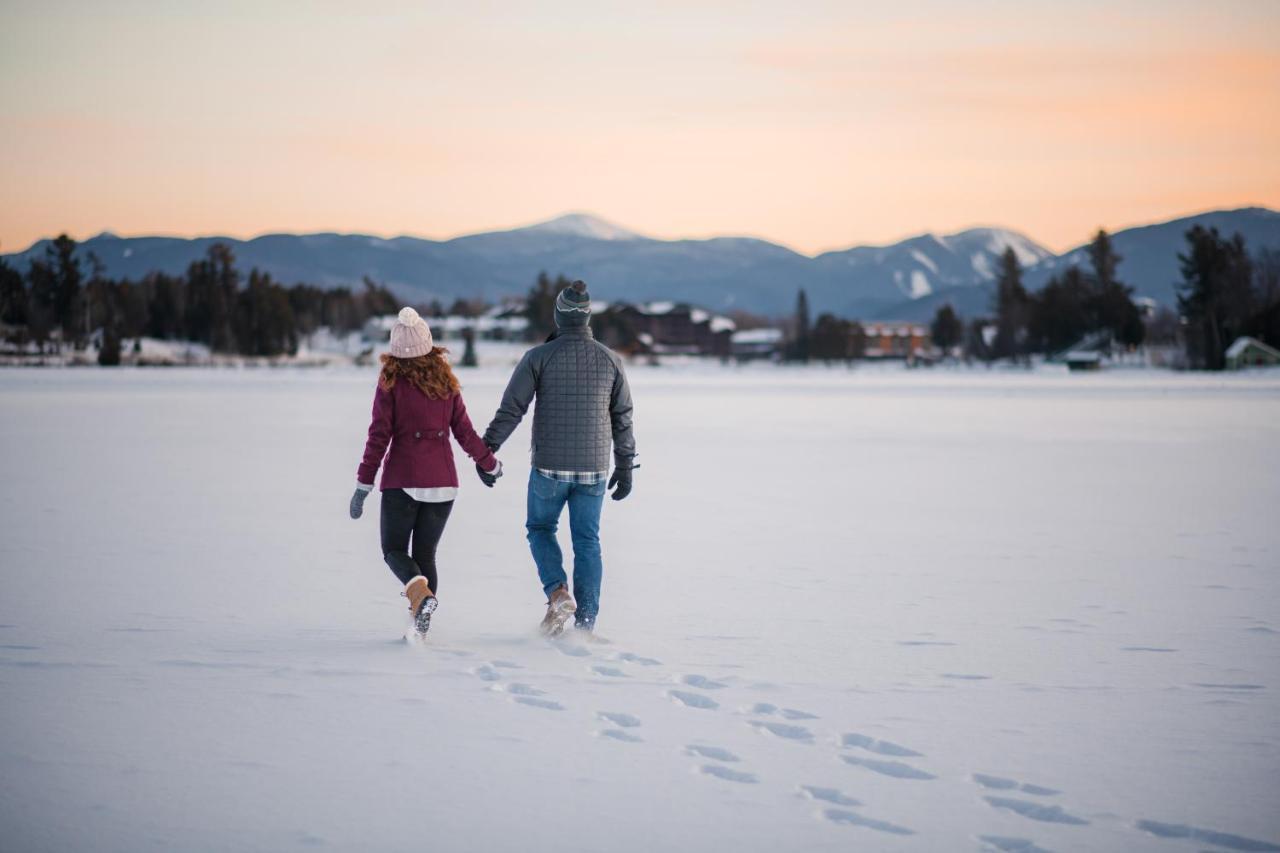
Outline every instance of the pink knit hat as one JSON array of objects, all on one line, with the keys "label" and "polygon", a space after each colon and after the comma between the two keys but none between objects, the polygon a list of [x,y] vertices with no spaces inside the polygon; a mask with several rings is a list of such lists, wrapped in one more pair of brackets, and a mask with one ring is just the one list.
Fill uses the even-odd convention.
[{"label": "pink knit hat", "polygon": [[404,307],[398,314],[397,322],[392,328],[390,334],[390,354],[396,358],[412,358],[429,354],[434,346],[431,332],[425,320],[411,307]]}]

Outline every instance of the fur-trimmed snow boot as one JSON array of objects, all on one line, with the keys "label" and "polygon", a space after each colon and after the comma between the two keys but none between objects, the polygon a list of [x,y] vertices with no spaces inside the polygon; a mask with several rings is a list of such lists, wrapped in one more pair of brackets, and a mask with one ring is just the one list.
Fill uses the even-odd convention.
[{"label": "fur-trimmed snow boot", "polygon": [[563,632],[565,623],[576,612],[576,604],[569,593],[565,585],[561,585],[550,593],[546,614],[540,625],[540,630],[545,636],[552,637],[558,636]]},{"label": "fur-trimmed snow boot", "polygon": [[403,595],[409,600],[409,611],[414,620],[416,632],[423,637],[429,630],[432,614],[436,609],[438,602],[425,577],[419,575],[411,580],[406,586]]}]

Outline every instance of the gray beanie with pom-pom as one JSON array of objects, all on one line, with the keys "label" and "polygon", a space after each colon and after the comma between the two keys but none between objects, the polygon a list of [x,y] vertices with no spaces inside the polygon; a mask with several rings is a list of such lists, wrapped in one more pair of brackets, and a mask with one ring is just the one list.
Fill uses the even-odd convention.
[{"label": "gray beanie with pom-pom", "polygon": [[555,302],[555,322],[558,328],[564,328],[589,325],[591,310],[590,296],[584,282],[577,280],[560,292]]}]

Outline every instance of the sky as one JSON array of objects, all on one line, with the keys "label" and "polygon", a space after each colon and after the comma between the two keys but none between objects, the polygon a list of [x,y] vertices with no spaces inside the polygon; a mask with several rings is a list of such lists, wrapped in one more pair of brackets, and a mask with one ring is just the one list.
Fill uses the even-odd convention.
[{"label": "sky", "polygon": [[1059,252],[1082,242],[1099,226],[1112,230],[1209,209],[1258,205],[1280,208],[1280,3],[1269,0],[1159,0],[807,2],[376,2],[0,2],[0,251],[15,251],[56,232],[250,236],[273,232],[337,231],[439,238],[528,224],[571,211],[587,211],[656,238],[756,235],[808,253],[986,224],[1015,228]]}]

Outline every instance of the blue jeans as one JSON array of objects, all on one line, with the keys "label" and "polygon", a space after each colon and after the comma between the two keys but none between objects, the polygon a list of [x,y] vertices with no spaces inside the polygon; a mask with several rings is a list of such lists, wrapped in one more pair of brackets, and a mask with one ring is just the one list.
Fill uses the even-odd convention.
[{"label": "blue jeans", "polygon": [[574,559],[572,593],[577,603],[576,622],[581,627],[592,627],[598,612],[601,580],[603,567],[599,534],[599,524],[606,488],[606,482],[589,485],[563,482],[544,476],[533,469],[530,473],[527,503],[527,537],[544,591],[548,595],[561,584],[568,585],[561,550],[556,537],[559,518],[567,502]]}]

